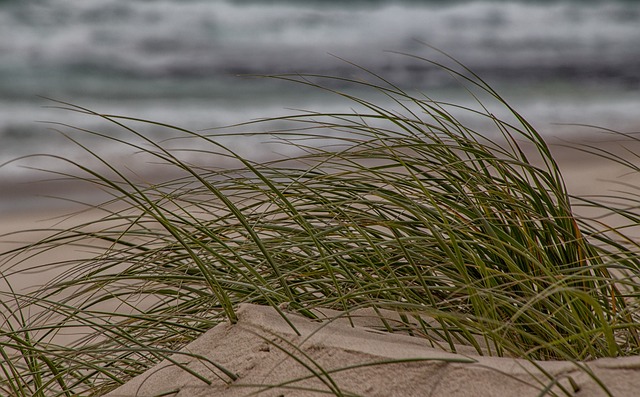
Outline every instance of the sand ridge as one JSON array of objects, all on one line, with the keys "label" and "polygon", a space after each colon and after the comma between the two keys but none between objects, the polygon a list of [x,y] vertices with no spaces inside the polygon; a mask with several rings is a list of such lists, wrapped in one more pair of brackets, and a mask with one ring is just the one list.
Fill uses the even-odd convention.
[{"label": "sand ridge", "polygon": [[[356,321],[353,328],[346,319],[327,323],[311,320],[289,312],[285,314],[301,335],[298,335],[276,310],[271,307],[245,304],[238,309],[239,321],[235,324],[225,323],[218,325],[184,348],[183,352],[188,352],[201,358],[180,355],[174,359],[212,383],[208,384],[166,360],[106,396],[110,397],[157,396],[193,397],[216,396],[230,397],[251,395],[268,396],[310,396],[333,395],[337,391],[346,395],[379,396],[515,396],[565,395],[588,397],[608,395],[592,376],[599,378],[613,396],[636,396],[640,386],[640,357],[595,360],[587,363],[574,363],[566,361],[530,362],[521,359],[489,357],[469,354],[452,354],[430,346],[427,339],[375,331],[371,322]],[[237,375],[238,379],[232,382],[203,358],[209,359]],[[374,316],[361,316],[370,319]]]}]

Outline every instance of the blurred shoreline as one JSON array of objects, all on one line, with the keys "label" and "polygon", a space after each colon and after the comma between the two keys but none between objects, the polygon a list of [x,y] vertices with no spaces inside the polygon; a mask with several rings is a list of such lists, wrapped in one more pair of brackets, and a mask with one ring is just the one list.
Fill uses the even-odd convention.
[{"label": "blurred shoreline", "polygon": [[[633,141],[622,136],[600,133],[593,133],[587,136],[583,133],[561,137],[549,137],[545,139],[564,176],[569,192],[576,195],[602,194],[619,189],[620,183],[629,183],[637,179],[632,170],[605,158],[584,152],[589,151],[603,150],[624,158],[640,167],[640,157],[634,153],[640,153],[640,141]],[[3,222],[7,219],[24,217],[32,220],[37,217],[51,213],[62,213],[88,209],[113,199],[112,195],[94,183],[67,177],[59,181],[43,173],[35,174],[31,178],[21,175],[0,177],[0,216]],[[127,172],[126,176],[133,182],[143,186],[172,180],[185,174],[174,168],[152,164],[138,164],[136,168],[130,168],[126,165],[115,165],[120,171]],[[531,148],[524,142],[520,142],[525,153],[533,153]],[[226,165],[221,163],[223,169],[235,169],[235,164],[229,161]],[[535,152],[531,159],[532,163],[537,164]],[[110,175],[109,171],[104,169],[105,175]]]},{"label": "blurred shoreline", "polygon": [[[422,43],[427,43],[450,54],[488,82],[543,133],[560,134],[566,129],[540,128],[542,124],[581,122],[625,130],[636,121],[640,100],[640,1],[606,0],[550,2],[546,0],[493,1],[489,0],[362,0],[350,2],[308,0],[238,1],[166,0],[159,7],[155,2],[51,0],[0,0],[0,158],[0,164],[16,157],[44,152],[81,160],[83,151],[55,130],[69,131],[55,121],[128,140],[131,136],[84,114],[50,108],[59,104],[41,98],[46,97],[70,102],[98,112],[144,118],[196,130],[242,122],[261,117],[280,116],[292,107],[322,112],[341,112],[355,104],[341,105],[338,97],[280,80],[249,78],[255,74],[308,73],[338,77],[325,82],[331,87],[365,99],[369,98],[338,79],[377,81],[367,70],[374,72],[409,92],[420,92],[432,98],[470,107],[476,103],[444,70],[420,57],[455,67],[454,63]],[[102,148],[107,155],[118,154],[121,148],[108,141],[81,137]],[[145,128],[152,140],[160,141],[168,137],[162,128]],[[0,174],[21,173],[16,167],[2,167]],[[254,143],[238,142],[239,146],[250,147]],[[415,55],[405,56],[390,51]]]}]

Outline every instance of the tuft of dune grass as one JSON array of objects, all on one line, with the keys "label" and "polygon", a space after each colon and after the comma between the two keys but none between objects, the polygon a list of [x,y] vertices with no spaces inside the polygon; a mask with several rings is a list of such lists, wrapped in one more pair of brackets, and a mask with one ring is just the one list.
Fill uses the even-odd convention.
[{"label": "tuft of dune grass", "polygon": [[[364,307],[399,311],[406,324],[388,326],[388,332],[403,330],[449,352],[468,344],[480,354],[542,360],[585,360],[638,354],[640,345],[639,270],[638,247],[622,226],[617,229],[575,216],[573,206],[586,205],[617,213],[633,224],[638,216],[631,210],[570,196],[544,139],[484,81],[455,63],[456,68],[439,65],[483,100],[472,110],[405,91],[379,76],[371,75],[372,82],[338,80],[383,95],[383,105],[330,88],[337,79],[328,76],[282,75],[272,77],[316,87],[352,101],[357,111],[338,113],[305,113],[251,123],[290,123],[291,127],[263,133],[298,151],[296,158],[255,163],[218,143],[216,135],[128,117],[104,114],[60,102],[59,106],[99,118],[128,132],[135,140],[117,142],[152,157],[155,166],[173,168],[175,177],[162,183],[143,184],[77,141],[102,167],[91,168],[76,163],[78,173],[55,175],[85,180],[112,194],[113,200],[98,207],[106,215],[97,221],[51,232],[51,236],[23,248],[1,254],[0,263],[9,263],[16,255],[37,256],[46,264],[48,251],[62,247],[103,248],[90,259],[49,264],[68,268],[63,275],[32,294],[3,293],[0,323],[0,395],[94,395],[110,390],[166,358],[223,320],[235,321],[239,303],[255,303],[294,310],[313,318],[315,308],[331,308],[347,312]],[[179,152],[152,140],[130,126],[142,122],[198,141],[198,156],[232,158],[240,166],[226,170],[185,160]],[[458,120],[461,112],[489,121],[490,130],[477,131]],[[509,120],[500,120],[485,105],[486,99],[510,111]],[[76,330],[83,334],[70,344],[56,343],[55,335]],[[236,379],[232,370],[212,363],[227,383]],[[96,131],[79,130],[109,140],[119,139]],[[611,154],[611,161],[625,161]],[[2,266],[3,275],[13,271]]]}]

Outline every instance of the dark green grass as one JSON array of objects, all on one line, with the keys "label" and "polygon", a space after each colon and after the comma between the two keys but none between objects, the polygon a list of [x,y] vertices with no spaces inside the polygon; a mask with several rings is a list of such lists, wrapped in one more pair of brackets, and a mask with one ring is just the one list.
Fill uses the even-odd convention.
[{"label": "dark green grass", "polygon": [[[131,127],[142,120],[98,113],[76,106],[58,104],[121,127],[140,143],[119,142],[152,157],[155,165],[173,168],[174,179],[150,185],[134,181],[127,170],[113,166],[88,147],[84,147],[102,166],[91,168],[76,164],[79,173],[56,175],[88,181],[113,195],[113,200],[99,207],[107,216],[93,223],[56,231],[34,245],[2,254],[6,264],[16,255],[40,255],[45,264],[48,249],[104,246],[92,259],[53,265],[69,267],[65,275],[32,294],[4,293],[0,324],[0,395],[91,395],[114,387],[139,374],[222,321],[236,322],[236,305],[246,302],[294,309],[311,318],[316,307],[348,311],[366,306],[400,311],[414,334],[452,352],[460,344],[472,346],[481,354],[548,360],[585,360],[638,354],[640,348],[638,297],[638,249],[622,224],[613,238],[608,227],[576,216],[571,206],[585,205],[620,214],[631,223],[637,220],[635,212],[568,195],[559,170],[543,138],[492,89],[468,70],[443,67],[468,87],[471,94],[484,97],[477,109],[463,108],[404,91],[376,75],[372,82],[349,81],[352,85],[372,90],[386,98],[382,106],[342,92],[333,93],[353,101],[358,111],[329,114],[304,113],[275,120],[292,128],[263,134],[298,150],[298,158],[255,163],[218,144],[217,137],[148,121],[142,121],[199,141],[198,158],[232,158],[239,167],[224,170],[183,159],[182,152],[152,141]],[[330,76],[273,76],[324,89],[333,85]],[[490,122],[491,131],[474,131],[453,116],[464,111]],[[70,346],[50,342],[55,334],[76,329],[87,334]],[[484,105],[486,100],[510,110],[509,120],[499,120]],[[234,381],[233,369],[218,369],[226,382]],[[97,131],[81,132],[116,140]],[[332,146],[322,146],[331,135]],[[435,321],[419,321],[425,315]],[[625,161],[612,155],[611,161]]]}]

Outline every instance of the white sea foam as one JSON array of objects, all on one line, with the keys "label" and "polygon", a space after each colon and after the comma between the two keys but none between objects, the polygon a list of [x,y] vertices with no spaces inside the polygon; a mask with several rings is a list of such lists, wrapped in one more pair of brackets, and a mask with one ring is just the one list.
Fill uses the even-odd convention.
[{"label": "white sea foam", "polygon": [[[553,1],[377,2],[375,6],[348,6],[349,2],[282,2],[186,0],[130,1],[28,0],[2,2],[0,13],[0,163],[16,156],[50,149],[74,156],[73,146],[64,146],[63,140],[52,140],[38,120],[60,121],[81,126],[93,125],[83,116],[42,109],[47,103],[36,95],[44,95],[85,105],[97,110],[155,119],[195,129],[286,113],[285,108],[328,109],[333,105],[295,86],[229,79],[229,74],[246,73],[311,72],[352,76],[357,70],[326,54],[335,54],[380,73],[406,87],[419,89],[435,96],[450,89],[443,78],[424,63],[383,52],[391,50],[433,57],[418,39],[445,50],[501,88],[521,111],[544,129],[552,122],[584,122],[629,129],[638,123],[636,114],[640,101],[640,3],[627,1]],[[458,91],[453,98],[463,104],[472,103]]]},{"label": "white sea foam", "polygon": [[26,66],[51,66],[81,64],[141,73],[157,73],[161,71],[206,67],[213,71],[235,68],[266,72],[268,68],[307,68],[333,65],[328,58],[304,56],[308,54],[332,52],[366,61],[368,67],[375,68],[381,50],[411,50],[418,47],[413,39],[421,39],[461,57],[469,65],[501,66],[527,63],[564,64],[574,62],[576,58],[598,63],[608,58],[633,59],[640,55],[640,4],[624,2],[570,2],[554,3],[478,1],[447,6],[428,3],[422,5],[397,3],[376,7],[304,6],[299,3],[238,4],[224,1],[171,1],[133,2],[122,0],[91,2],[72,0],[57,0],[5,6],[0,27],[0,47],[5,55],[0,62]]}]

